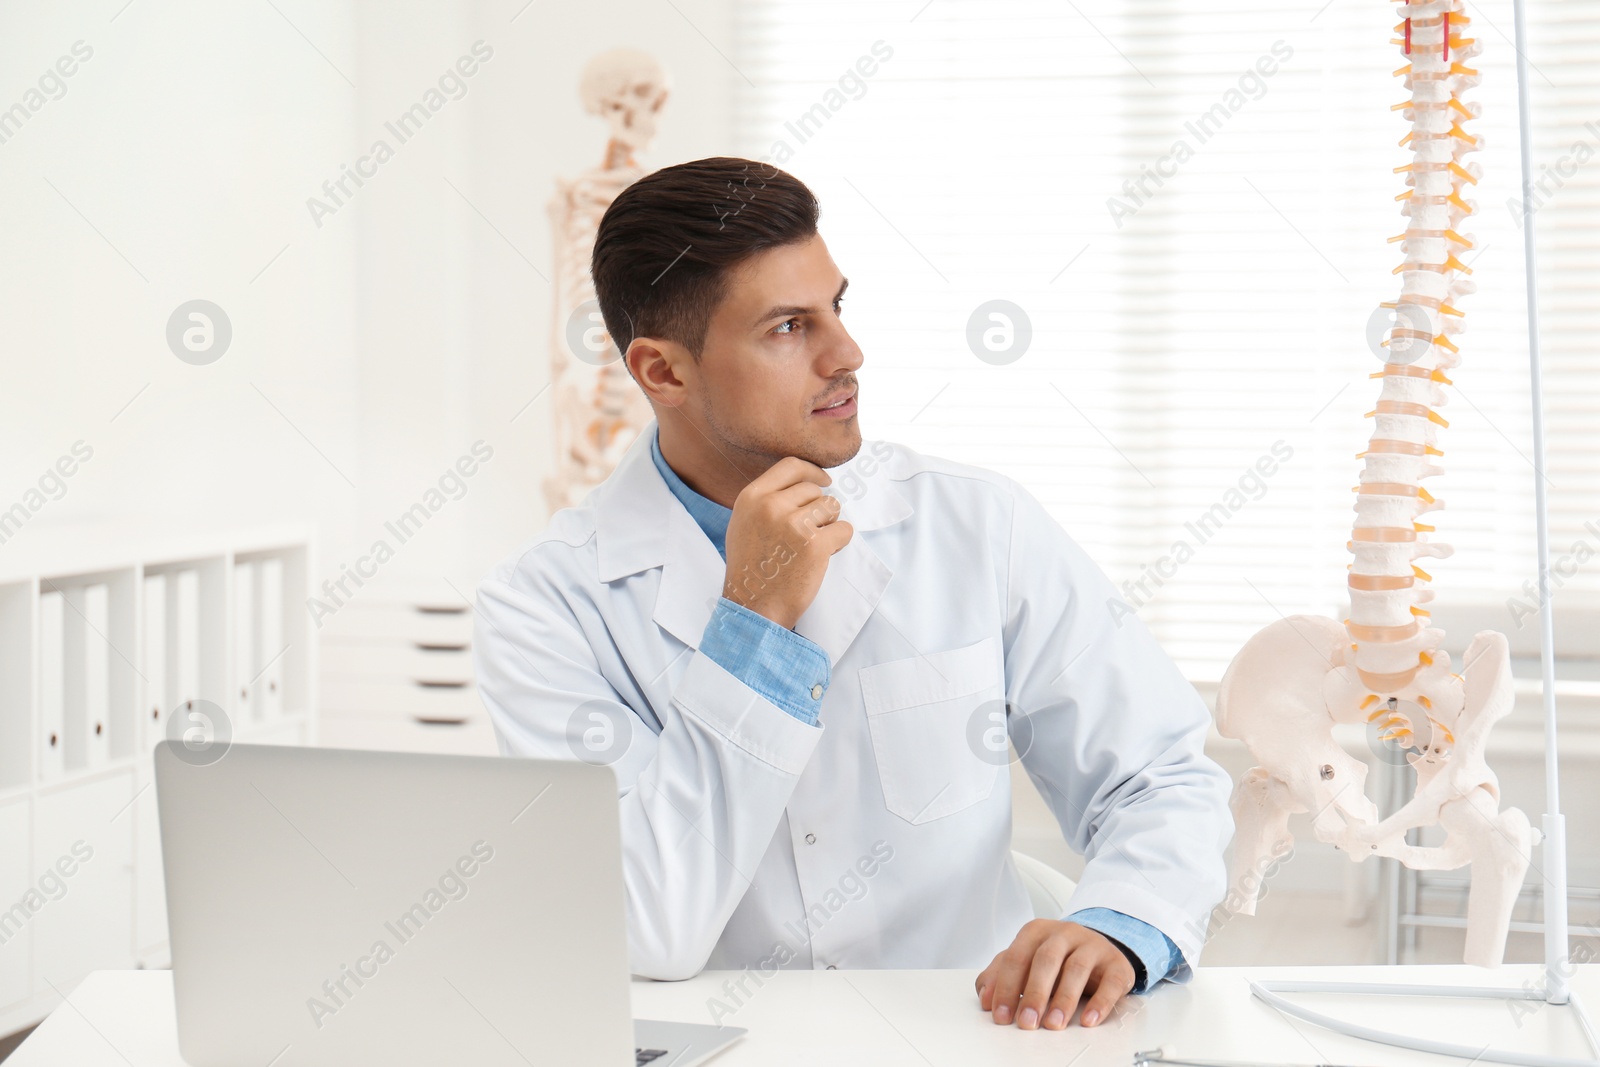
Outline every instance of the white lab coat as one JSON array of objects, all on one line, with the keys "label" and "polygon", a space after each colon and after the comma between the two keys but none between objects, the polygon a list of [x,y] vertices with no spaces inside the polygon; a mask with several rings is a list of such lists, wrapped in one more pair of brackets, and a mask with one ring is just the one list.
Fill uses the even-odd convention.
[{"label": "white lab coat", "polygon": [[1135,616],[1109,610],[1115,587],[1030,494],[1008,478],[876,441],[831,474],[854,538],[830,562],[818,595],[794,628],[828,653],[833,677],[820,702],[820,727],[798,721],[696,650],[724,583],[725,562],[660,477],[650,453],[653,424],[582,506],[564,510],[479,585],[474,650],[480,691],[506,754],[574,759],[574,736],[621,729],[600,751],[619,778],[630,959],[636,975],[679,980],[709,967],[983,968],[1034,915],[1010,856],[1011,790],[1004,758],[979,758],[1004,741],[985,730],[1006,702],[1011,740],[1032,738],[1021,761],[1087,866],[1066,911],[1107,906],[1152,924],[1178,944],[1186,961],[1172,977],[1186,979],[1225,883],[1223,854],[1232,832],[1227,775],[1201,752],[1209,717],[1203,702]]}]

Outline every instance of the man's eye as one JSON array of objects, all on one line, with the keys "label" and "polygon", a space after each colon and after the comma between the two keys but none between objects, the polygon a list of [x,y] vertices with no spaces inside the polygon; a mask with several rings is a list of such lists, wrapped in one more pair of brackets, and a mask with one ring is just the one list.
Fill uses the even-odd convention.
[{"label": "man's eye", "polygon": [[[799,331],[803,324],[802,320],[797,317],[788,320],[773,328],[773,333],[786,334],[792,334]],[[837,298],[831,304],[836,315],[842,314],[843,298]]]}]

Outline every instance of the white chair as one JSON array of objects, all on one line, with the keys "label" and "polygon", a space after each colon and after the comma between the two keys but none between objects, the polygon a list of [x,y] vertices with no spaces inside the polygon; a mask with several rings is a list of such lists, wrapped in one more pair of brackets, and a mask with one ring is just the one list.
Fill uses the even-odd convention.
[{"label": "white chair", "polygon": [[1059,920],[1065,915],[1068,901],[1076,886],[1074,879],[1039,860],[1014,850],[1011,854],[1014,863],[1028,892],[1034,913],[1036,918]]}]

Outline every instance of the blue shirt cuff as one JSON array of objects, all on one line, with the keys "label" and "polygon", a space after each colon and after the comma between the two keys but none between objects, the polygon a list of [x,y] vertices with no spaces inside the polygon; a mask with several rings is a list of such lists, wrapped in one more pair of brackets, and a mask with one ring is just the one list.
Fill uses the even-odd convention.
[{"label": "blue shirt cuff", "polygon": [[756,692],[798,720],[816,726],[822,698],[831,680],[831,667],[826,653],[816,643],[724,597],[720,599],[702,636],[700,651]]},{"label": "blue shirt cuff", "polygon": [[1182,956],[1174,942],[1154,926],[1120,912],[1106,908],[1089,908],[1067,915],[1066,920],[1096,931],[1117,943],[1127,956],[1137,972],[1133,993],[1144,993],[1170,975]]}]

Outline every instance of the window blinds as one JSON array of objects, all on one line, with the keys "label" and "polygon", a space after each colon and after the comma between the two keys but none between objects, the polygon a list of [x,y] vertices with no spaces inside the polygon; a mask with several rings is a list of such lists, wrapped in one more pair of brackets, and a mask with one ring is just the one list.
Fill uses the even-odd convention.
[{"label": "window blinds", "polygon": [[[1203,6],[1167,0],[910,0],[749,0],[735,14],[736,152],[783,166],[810,184],[823,202],[823,234],[851,285],[844,315],[863,350],[863,432],[1007,473],[1026,484],[1123,589],[1126,599],[1195,681],[1216,679],[1245,638],[1278,615],[1307,611],[1342,617],[1353,491],[1378,389],[1369,337],[1378,304],[1399,294],[1397,246],[1404,134],[1394,4],[1375,0],[1224,0]],[[1484,116],[1469,127],[1485,139],[1471,262],[1480,291],[1464,301],[1467,327],[1443,431],[1445,476],[1428,484],[1446,503],[1433,536],[1456,546],[1454,559],[1430,562],[1440,602],[1504,604],[1534,578],[1531,469],[1510,5],[1469,2]],[[1600,594],[1600,373],[1591,340],[1600,308],[1600,0],[1530,0],[1537,162],[1551,174],[1539,211],[1554,560],[1572,557],[1556,597]],[[983,328],[1002,349],[1024,317],[1031,337],[1020,356],[984,348]],[[997,299],[1022,310],[994,320],[979,309]]]}]

